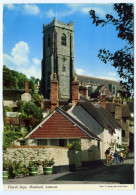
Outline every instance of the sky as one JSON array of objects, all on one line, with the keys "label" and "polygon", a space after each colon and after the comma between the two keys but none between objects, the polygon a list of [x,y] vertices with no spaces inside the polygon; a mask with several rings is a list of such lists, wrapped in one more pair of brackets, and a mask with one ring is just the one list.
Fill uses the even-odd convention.
[{"label": "sky", "polygon": [[26,74],[29,78],[33,75],[36,78],[41,78],[41,63],[43,55],[43,42],[42,44],[43,33],[42,35],[43,24],[47,24],[53,21],[53,18],[56,17],[58,22],[60,21],[68,24],[71,20],[74,24],[74,63],[75,69],[77,74],[88,76],[101,78],[119,81],[119,77],[116,69],[109,63],[105,64],[97,57],[99,49],[107,49],[113,52],[122,48],[126,45],[126,42],[118,38],[117,37],[117,31],[115,31],[115,27],[111,25],[108,25],[103,28],[101,26],[97,27],[93,24],[89,14],[89,10],[93,9],[100,18],[104,18],[107,13],[117,16],[113,9],[113,4],[111,3],[104,4],[94,3],[44,3],[36,4],[38,3],[29,4],[31,3],[23,4],[15,4],[4,4],[3,11],[3,64],[9,68]]}]

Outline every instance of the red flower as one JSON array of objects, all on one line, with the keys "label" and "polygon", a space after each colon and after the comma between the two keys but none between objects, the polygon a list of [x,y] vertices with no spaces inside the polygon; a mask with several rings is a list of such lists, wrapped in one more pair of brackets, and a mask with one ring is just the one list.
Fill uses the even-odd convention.
[{"label": "red flower", "polygon": [[11,167],[11,165],[8,165],[8,167]]},{"label": "red flower", "polygon": [[41,162],[44,163],[44,161]]}]

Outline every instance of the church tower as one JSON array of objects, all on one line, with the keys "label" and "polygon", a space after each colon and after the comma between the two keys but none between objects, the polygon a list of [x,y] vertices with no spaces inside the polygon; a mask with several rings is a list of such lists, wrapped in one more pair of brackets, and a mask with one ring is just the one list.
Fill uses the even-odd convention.
[{"label": "church tower", "polygon": [[43,24],[43,49],[42,70],[42,92],[45,99],[50,99],[51,87],[51,81],[53,78],[53,74],[55,73],[57,74],[58,86],[58,96],[59,100],[67,100],[71,98],[71,84],[73,79],[74,71],[74,27],[72,22],[68,23],[64,24],[66,23],[58,22],[55,17],[52,22],[47,25]]}]

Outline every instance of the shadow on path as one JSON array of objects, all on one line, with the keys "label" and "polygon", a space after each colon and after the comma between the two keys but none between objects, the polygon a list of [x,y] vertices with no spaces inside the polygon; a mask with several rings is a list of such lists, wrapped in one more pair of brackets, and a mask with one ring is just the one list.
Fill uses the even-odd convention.
[{"label": "shadow on path", "polygon": [[[134,176],[133,165],[131,164],[118,164],[120,165],[102,166],[96,169],[91,169],[82,171],[72,172],[74,173],[69,173],[65,175],[52,180],[55,184],[55,181],[82,181],[86,181],[86,183],[90,183],[92,182],[97,184],[106,183],[111,183],[128,184],[134,184]],[[66,182],[68,183],[70,182]]]}]

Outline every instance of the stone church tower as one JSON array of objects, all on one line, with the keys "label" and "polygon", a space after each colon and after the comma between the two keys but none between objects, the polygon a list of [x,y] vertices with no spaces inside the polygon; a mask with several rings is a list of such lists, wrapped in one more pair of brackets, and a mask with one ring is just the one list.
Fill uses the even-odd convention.
[{"label": "stone church tower", "polygon": [[50,99],[51,81],[53,78],[53,74],[55,73],[57,74],[58,86],[59,100],[63,100],[63,99],[67,100],[71,98],[71,84],[73,79],[74,71],[74,27],[72,22],[66,24],[59,22],[58,22],[55,17],[52,22],[47,25],[43,24],[43,50],[42,71],[42,92],[45,99]]}]

